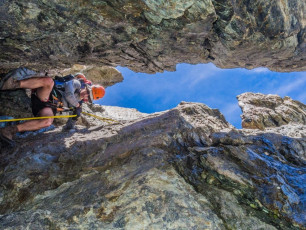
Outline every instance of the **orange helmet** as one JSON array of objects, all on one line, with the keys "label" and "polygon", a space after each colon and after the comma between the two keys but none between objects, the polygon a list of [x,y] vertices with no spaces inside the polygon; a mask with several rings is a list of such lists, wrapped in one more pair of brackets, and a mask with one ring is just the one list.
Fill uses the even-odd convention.
[{"label": "orange helmet", "polygon": [[91,101],[96,100],[103,98],[105,94],[105,90],[103,86],[98,85],[94,85],[90,86],[88,84],[87,88],[89,91],[89,93]]}]

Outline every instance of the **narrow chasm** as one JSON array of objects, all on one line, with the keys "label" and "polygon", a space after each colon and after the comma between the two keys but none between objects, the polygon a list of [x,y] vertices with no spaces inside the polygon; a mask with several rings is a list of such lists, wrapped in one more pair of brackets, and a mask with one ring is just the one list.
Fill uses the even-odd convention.
[{"label": "narrow chasm", "polygon": [[[68,0],[63,1],[21,0],[17,1],[0,1],[0,172],[0,229],[194,229],[291,230],[306,229],[306,107],[304,90],[306,64],[304,9],[306,1],[288,0],[265,2],[258,0],[227,1],[223,0],[99,1]],[[227,120],[228,115],[241,115],[241,127]],[[281,79],[290,73],[296,74],[286,80]],[[231,102],[232,92],[239,102]],[[194,102],[190,102],[191,94],[195,95]],[[145,73],[160,75],[148,77]],[[221,109],[211,108],[215,103]],[[147,111],[135,108],[140,105]],[[117,89],[122,84],[124,91]]]}]

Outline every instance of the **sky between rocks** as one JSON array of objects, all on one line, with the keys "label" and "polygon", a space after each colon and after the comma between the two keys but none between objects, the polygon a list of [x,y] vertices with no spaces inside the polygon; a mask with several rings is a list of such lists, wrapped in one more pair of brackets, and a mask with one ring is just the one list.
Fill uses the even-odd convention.
[{"label": "sky between rocks", "polygon": [[194,102],[200,102],[205,104],[212,108],[217,108],[224,114],[227,120],[237,128],[241,128],[241,111],[236,96],[245,92],[250,92],[268,94],[276,94],[283,97],[287,96],[306,104],[306,72],[301,72],[283,73],[273,72],[265,68],[257,68],[252,70],[248,70],[239,68],[235,69],[220,69],[210,63],[194,65],[186,64],[178,64],[176,72],[168,72],[153,74],[136,73],[126,68],[116,67],[123,75],[124,81],[106,89],[106,93],[105,97],[97,102],[98,104],[124,107],[131,108],[135,108],[141,112],[150,113],[167,110],[176,107],[181,101]]}]

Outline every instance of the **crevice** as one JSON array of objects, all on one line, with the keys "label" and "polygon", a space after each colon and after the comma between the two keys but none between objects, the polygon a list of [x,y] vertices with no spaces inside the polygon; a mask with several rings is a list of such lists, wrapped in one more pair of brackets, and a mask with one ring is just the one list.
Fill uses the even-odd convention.
[{"label": "crevice", "polygon": [[147,64],[149,63],[153,64],[153,66],[157,68],[159,71],[163,71],[163,68],[162,68],[155,63],[154,60],[152,60],[142,48],[137,46],[132,43],[131,45],[130,43],[130,47],[134,49],[134,50],[142,55],[145,59],[146,60],[149,62],[145,64],[149,65]]}]

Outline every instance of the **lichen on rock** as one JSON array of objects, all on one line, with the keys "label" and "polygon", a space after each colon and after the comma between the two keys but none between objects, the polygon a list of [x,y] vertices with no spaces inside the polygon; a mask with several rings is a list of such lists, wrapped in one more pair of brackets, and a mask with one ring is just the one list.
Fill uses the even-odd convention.
[{"label": "lichen on rock", "polygon": [[306,125],[306,106],[298,101],[292,100],[289,96],[282,98],[277,95],[267,95],[251,93],[245,93],[238,96],[239,105],[243,111],[242,120],[242,128],[248,128],[263,129],[271,127],[277,127],[293,123],[302,124]]},{"label": "lichen on rock", "polygon": [[[206,229],[302,229],[306,227],[305,211],[305,173],[306,159],[305,124],[292,123],[293,129],[299,129],[301,136],[296,138],[288,129],[280,130],[281,127],[270,127],[268,132],[254,129],[246,129],[238,130],[228,123],[219,111],[198,103],[181,102],[175,109],[151,114],[144,114],[132,109],[94,105],[84,109],[120,121],[112,124],[87,120],[88,127],[77,125],[77,132],[61,132],[61,126],[37,136],[19,137],[17,141],[19,145],[14,151],[1,147],[0,198],[0,225],[2,229],[35,228],[114,229],[118,228],[127,229],[177,229],[181,228]],[[261,94],[256,104],[260,106],[272,96]]]},{"label": "lichen on rock", "polygon": [[271,1],[265,2],[260,0],[250,1],[246,0],[240,1],[209,0],[201,1],[196,0],[180,1],[168,0],[150,1],[130,0],[120,1],[72,0],[66,1],[23,0],[19,1],[0,1],[0,46],[2,51],[0,55],[0,72],[5,72],[10,69],[23,65],[38,70],[57,68],[69,68],[74,64],[102,66],[125,66],[137,72],[153,73],[168,70],[174,70],[177,63],[205,63],[212,62],[219,67],[226,68],[242,67],[251,69],[257,67],[263,66],[275,71],[305,71],[305,24],[304,20],[305,2],[298,0]]},{"label": "lichen on rock", "polygon": [[[228,123],[220,111],[199,103],[181,102],[175,109],[151,114],[141,113],[134,109],[95,105],[83,106],[84,111],[113,120],[109,122],[84,116],[79,119],[75,130],[63,131],[60,123],[43,133],[19,135],[16,140],[18,145],[14,150],[0,144],[0,229],[255,229],[306,229],[305,211],[306,207],[306,126],[305,105],[288,97],[247,93],[238,96],[239,104],[243,111],[242,120],[243,129],[238,130]],[[55,1],[39,0],[0,1],[0,74],[22,65],[35,70],[57,72],[61,75],[82,72],[90,79],[107,87],[123,80],[121,74],[113,68],[119,65],[128,67],[133,71],[152,73],[175,69],[177,63],[203,63],[212,62],[220,68],[242,67],[250,69],[263,66],[276,71],[305,71],[306,46],[305,41],[305,1],[295,0],[270,1],[254,0],[229,1],[221,0],[156,1],[142,0],[59,0]],[[0,115],[19,117],[30,116],[30,99],[24,90],[0,93]]]}]

